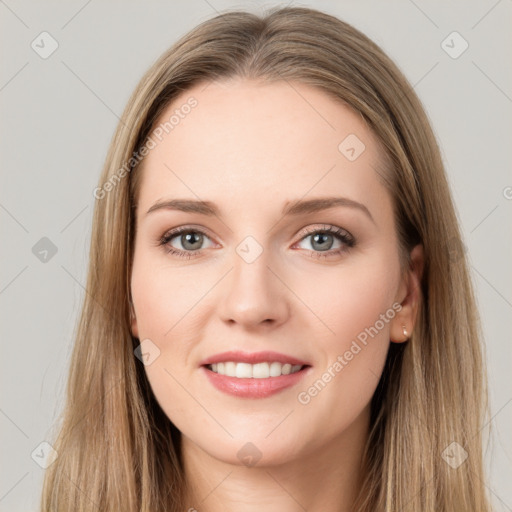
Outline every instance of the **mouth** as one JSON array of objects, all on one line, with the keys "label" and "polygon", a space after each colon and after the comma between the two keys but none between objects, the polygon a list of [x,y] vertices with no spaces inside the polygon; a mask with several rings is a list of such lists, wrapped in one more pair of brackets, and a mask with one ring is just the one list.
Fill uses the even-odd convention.
[{"label": "mouth", "polygon": [[265,398],[292,387],[302,380],[310,371],[312,366],[293,357],[273,352],[264,352],[249,354],[238,352],[227,352],[205,360],[200,367],[206,376],[208,381],[218,390],[226,394],[240,398]]}]

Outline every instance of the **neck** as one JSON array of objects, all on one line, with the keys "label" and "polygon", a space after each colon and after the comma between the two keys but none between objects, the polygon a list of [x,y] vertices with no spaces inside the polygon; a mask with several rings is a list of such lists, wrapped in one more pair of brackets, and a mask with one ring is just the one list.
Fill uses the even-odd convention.
[{"label": "neck", "polygon": [[202,512],[224,512],[229,509],[239,512],[296,512],[304,509],[310,512],[351,512],[363,477],[361,470],[364,447],[368,438],[370,406],[344,431],[337,437],[319,447],[304,449],[299,453],[291,454],[289,458],[274,464],[262,466],[258,464],[250,467],[232,464],[213,457],[202,448],[188,438],[182,435],[182,450],[186,482],[188,487],[185,499],[186,510]]}]

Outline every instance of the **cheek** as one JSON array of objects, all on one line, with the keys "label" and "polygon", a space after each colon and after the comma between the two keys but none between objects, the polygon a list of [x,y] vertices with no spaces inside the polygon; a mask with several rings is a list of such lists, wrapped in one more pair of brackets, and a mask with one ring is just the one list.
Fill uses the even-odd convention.
[{"label": "cheek", "polygon": [[[186,411],[190,404],[190,396],[185,389],[191,377],[197,369],[197,362],[193,357],[193,349],[201,333],[201,313],[207,307],[211,307],[211,296],[207,293],[212,287],[218,277],[211,272],[203,272],[200,277],[197,269],[193,266],[178,268],[171,268],[153,255],[141,251],[135,254],[131,282],[131,291],[136,314],[139,339],[152,355],[150,364],[145,364],[145,371],[152,389],[157,400],[170,418],[180,427],[180,419],[191,416]],[[195,421],[202,422],[199,416]]]},{"label": "cheek", "polygon": [[144,364],[144,369],[155,398],[169,419],[181,430],[187,431],[191,416],[194,423],[201,425],[205,420],[201,415],[190,413],[190,396],[185,390],[191,371],[187,363],[189,359],[188,341],[193,335],[190,329],[191,308],[196,301],[197,287],[187,285],[180,274],[155,264],[154,260],[140,255],[134,261],[131,284],[132,297],[136,312],[138,333],[143,348],[142,353],[149,353],[149,359]]},{"label": "cheek", "polygon": [[197,272],[194,276],[187,268],[179,269],[169,268],[142,251],[140,255],[135,256],[131,280],[131,291],[136,313],[138,330],[140,339],[147,338],[164,341],[173,337],[180,326],[181,318],[186,321],[199,297],[199,291],[203,288],[198,281]]},{"label": "cheek", "polygon": [[[390,341],[389,335],[391,322],[397,313],[393,303],[399,277],[398,260],[391,254],[382,256],[353,266],[341,269],[334,278],[331,272],[329,278],[315,280],[315,287],[310,289],[306,302],[317,315],[323,324],[317,328],[318,336],[314,339],[320,359],[314,373],[302,388],[297,400],[308,410],[322,416],[332,416],[333,425],[347,425],[357,417],[368,403],[373,395],[383,370]],[[302,289],[301,293],[305,294],[306,290]]]},{"label": "cheek", "polygon": [[[400,277],[398,258],[392,251],[375,252],[366,257],[354,258],[336,268],[324,268],[316,272],[313,279],[298,278],[294,284],[294,291],[309,308],[300,308],[305,313],[303,322],[310,327],[318,323],[318,346],[324,347],[330,355],[342,349],[360,334],[377,323],[380,339],[386,339],[389,333],[389,321],[396,313],[392,307]],[[380,318],[387,313],[383,324]]]}]

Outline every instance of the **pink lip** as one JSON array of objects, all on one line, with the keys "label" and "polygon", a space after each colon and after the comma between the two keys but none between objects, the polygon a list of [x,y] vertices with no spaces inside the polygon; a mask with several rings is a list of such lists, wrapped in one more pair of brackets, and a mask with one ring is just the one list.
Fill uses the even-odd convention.
[{"label": "pink lip", "polygon": [[206,359],[201,362],[199,366],[205,366],[211,364],[222,362],[227,362],[231,361],[236,362],[242,362],[251,364],[255,364],[263,362],[279,362],[283,364],[300,365],[308,365],[308,363],[287,355],[271,351],[265,351],[252,353],[248,353],[240,351],[229,351],[217,354]]},{"label": "pink lip", "polygon": [[[203,365],[200,370],[204,371],[211,384],[224,393],[241,398],[264,398],[277,393],[296,384],[312,369],[308,366],[295,373],[276,377],[263,378],[259,379],[255,378],[245,378],[230,377],[218,374],[212,371]],[[226,361],[225,358],[220,361]],[[277,359],[271,359],[273,362]]]}]

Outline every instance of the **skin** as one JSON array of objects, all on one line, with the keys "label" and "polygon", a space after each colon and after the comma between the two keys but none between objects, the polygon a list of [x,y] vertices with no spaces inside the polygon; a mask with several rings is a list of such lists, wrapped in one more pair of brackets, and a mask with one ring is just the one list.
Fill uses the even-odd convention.
[{"label": "skin", "polygon": [[[421,245],[412,250],[413,268],[402,273],[391,199],[376,171],[383,159],[375,137],[358,114],[327,96],[323,91],[303,84],[280,82],[271,84],[239,79],[198,85],[184,92],[161,114],[164,121],[192,95],[199,103],[145,158],[137,208],[135,249],[131,287],[133,305],[132,334],[141,340],[150,339],[161,352],[145,369],[154,394],[168,417],[181,431],[186,476],[190,486],[186,505],[201,511],[310,511],[350,511],[363,475],[359,469],[369,426],[370,402],[381,375],[390,341],[404,342],[403,325],[411,333],[418,308],[418,283],[422,267]],[[237,349],[252,352],[271,349],[309,362],[310,372],[296,385],[264,399],[245,399],[224,394],[210,384],[199,363],[215,353]],[[357,335],[376,322],[395,302],[401,309],[307,405],[298,402],[298,393],[305,391],[350,347]],[[187,225],[205,232],[200,254],[187,260],[168,253],[158,240],[171,229]],[[343,195],[366,206],[373,220],[359,208],[344,206],[293,217],[280,214],[287,201]],[[154,202],[178,198],[210,200],[219,206],[220,217],[163,209],[146,214]],[[304,229],[320,230],[327,225],[345,229],[357,240],[352,248],[330,235],[321,246]],[[356,134],[366,148],[355,161],[349,161],[337,147],[350,134]],[[237,252],[238,245],[250,234],[258,243],[263,253],[249,265]],[[255,466],[246,466],[236,454],[248,441],[262,454]],[[185,238],[177,234],[168,245],[186,252]],[[334,254],[322,259],[310,256],[324,253],[322,246]]]}]

